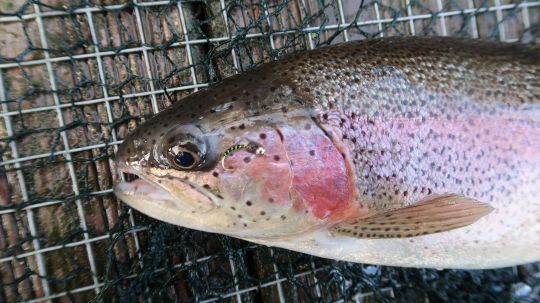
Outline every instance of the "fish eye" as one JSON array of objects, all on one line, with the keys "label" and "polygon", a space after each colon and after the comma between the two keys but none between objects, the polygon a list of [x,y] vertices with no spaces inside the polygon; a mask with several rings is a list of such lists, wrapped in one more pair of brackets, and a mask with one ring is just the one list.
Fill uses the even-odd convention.
[{"label": "fish eye", "polygon": [[193,154],[189,152],[188,152],[183,151],[175,155],[174,160],[174,161],[178,166],[188,168],[194,165],[195,161],[195,158]]},{"label": "fish eye", "polygon": [[197,167],[201,162],[202,156],[200,152],[196,146],[189,144],[179,145],[173,146],[168,150],[167,154],[168,162],[174,167],[178,169],[185,170],[191,169]]},{"label": "fish eye", "polygon": [[161,139],[154,147],[156,158],[162,165],[180,170],[192,170],[201,169],[207,162],[208,154],[207,156],[208,148],[207,140],[200,129],[191,125],[186,125],[172,129],[164,136]]}]

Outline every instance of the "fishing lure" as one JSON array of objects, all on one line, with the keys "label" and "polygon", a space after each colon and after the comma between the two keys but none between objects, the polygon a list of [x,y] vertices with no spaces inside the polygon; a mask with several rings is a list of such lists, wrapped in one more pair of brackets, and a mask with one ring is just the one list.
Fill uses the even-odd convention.
[{"label": "fishing lure", "polygon": [[264,155],[266,150],[262,147],[261,147],[254,143],[251,142],[247,144],[237,144],[230,147],[224,152],[222,157],[221,164],[224,170],[229,171],[231,171],[230,170],[226,168],[224,162],[226,158],[230,156],[237,151],[244,149],[249,152],[251,153],[255,153],[257,155]]}]

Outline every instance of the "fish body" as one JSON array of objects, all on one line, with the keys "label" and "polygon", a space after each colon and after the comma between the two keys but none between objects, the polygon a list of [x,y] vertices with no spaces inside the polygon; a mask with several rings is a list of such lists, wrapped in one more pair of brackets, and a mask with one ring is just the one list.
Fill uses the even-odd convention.
[{"label": "fish body", "polygon": [[118,151],[117,162],[119,170],[137,175],[141,178],[131,183],[120,183],[114,189],[118,197],[133,207],[154,218],[190,228],[225,234],[258,243],[286,248],[327,258],[357,262],[412,267],[457,268],[495,268],[540,260],[540,49],[531,46],[451,38],[424,38],[408,37],[349,42],[291,55],[225,80],[206,90],[193,94],[147,121],[127,138]]}]

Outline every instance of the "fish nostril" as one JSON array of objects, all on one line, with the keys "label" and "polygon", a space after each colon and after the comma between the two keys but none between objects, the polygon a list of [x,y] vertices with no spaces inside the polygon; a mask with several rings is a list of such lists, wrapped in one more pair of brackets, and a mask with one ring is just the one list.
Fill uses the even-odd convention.
[{"label": "fish nostril", "polygon": [[132,136],[128,136],[128,137],[124,139],[123,143],[119,146],[118,153],[122,155],[123,157],[128,158],[135,156],[136,156],[145,150],[147,147],[146,145],[148,144],[144,138],[142,140]]},{"label": "fish nostril", "polygon": [[133,141],[127,137],[123,143],[119,146],[115,156],[115,162],[119,165],[118,169],[122,171],[129,169],[128,162],[136,161],[137,156],[141,154],[136,148]]}]

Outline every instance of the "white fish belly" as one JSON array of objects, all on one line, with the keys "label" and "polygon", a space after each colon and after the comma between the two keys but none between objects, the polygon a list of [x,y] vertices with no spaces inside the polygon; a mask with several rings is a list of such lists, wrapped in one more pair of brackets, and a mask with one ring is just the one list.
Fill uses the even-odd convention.
[{"label": "white fish belly", "polygon": [[540,260],[540,170],[538,166],[529,167],[528,173],[521,175],[522,185],[508,196],[509,201],[495,201],[491,204],[495,210],[470,226],[436,234],[408,238],[392,239],[360,239],[344,236],[335,236],[326,230],[321,230],[295,238],[275,240],[250,240],[258,243],[275,246],[332,259],[373,264],[407,267],[470,269],[480,269],[504,267],[533,262]]}]

